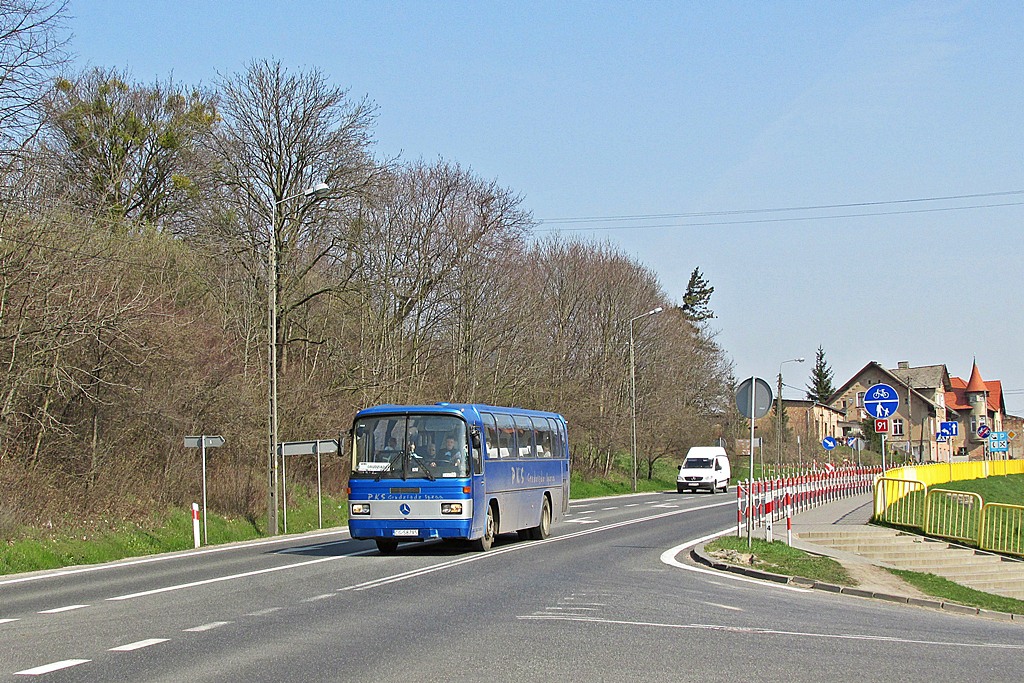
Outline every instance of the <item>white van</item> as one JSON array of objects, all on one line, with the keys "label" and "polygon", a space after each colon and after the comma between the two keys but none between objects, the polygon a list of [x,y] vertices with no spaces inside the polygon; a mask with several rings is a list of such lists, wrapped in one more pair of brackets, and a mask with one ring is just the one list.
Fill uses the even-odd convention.
[{"label": "white van", "polygon": [[679,493],[704,489],[711,493],[719,491],[727,492],[731,473],[731,468],[726,452],[723,447],[699,446],[690,448],[679,470],[677,478],[677,489]]}]

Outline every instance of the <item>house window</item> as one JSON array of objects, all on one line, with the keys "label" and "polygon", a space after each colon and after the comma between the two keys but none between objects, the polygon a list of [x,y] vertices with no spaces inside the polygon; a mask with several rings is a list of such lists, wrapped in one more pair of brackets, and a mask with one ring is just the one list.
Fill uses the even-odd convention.
[{"label": "house window", "polygon": [[972,416],[970,422],[970,433],[973,435],[977,433],[977,429],[978,425],[976,416]]},{"label": "house window", "polygon": [[856,405],[859,407],[864,407],[864,402],[865,392],[857,392],[856,397]]},{"label": "house window", "polygon": [[892,436],[896,437],[899,436],[904,436],[904,422],[902,418],[894,418],[892,421]]}]

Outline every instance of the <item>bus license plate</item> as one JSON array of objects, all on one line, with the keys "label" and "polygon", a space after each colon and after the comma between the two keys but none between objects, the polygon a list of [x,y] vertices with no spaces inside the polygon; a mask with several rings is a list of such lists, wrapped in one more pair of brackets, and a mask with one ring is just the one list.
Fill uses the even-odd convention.
[{"label": "bus license plate", "polygon": [[418,536],[419,534],[418,530],[414,529],[397,529],[393,530],[393,536]]}]

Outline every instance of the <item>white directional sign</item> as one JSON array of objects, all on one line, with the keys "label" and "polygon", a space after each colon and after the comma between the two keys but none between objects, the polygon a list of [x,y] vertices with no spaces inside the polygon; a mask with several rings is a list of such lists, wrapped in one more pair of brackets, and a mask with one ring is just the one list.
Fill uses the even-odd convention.
[{"label": "white directional sign", "polygon": [[897,411],[899,404],[899,397],[894,388],[887,384],[879,383],[871,387],[865,392],[864,403],[865,410],[875,418],[885,418],[889,417]]}]

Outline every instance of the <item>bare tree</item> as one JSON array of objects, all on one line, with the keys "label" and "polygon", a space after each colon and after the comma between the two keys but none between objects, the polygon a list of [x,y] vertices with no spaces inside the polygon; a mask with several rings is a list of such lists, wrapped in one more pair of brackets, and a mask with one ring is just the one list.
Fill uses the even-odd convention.
[{"label": "bare tree", "polygon": [[64,31],[64,21],[67,4],[66,0],[0,0],[0,151],[9,152],[19,147],[36,132],[39,119],[37,107],[47,89],[52,75],[66,60],[65,48],[68,39]]}]

